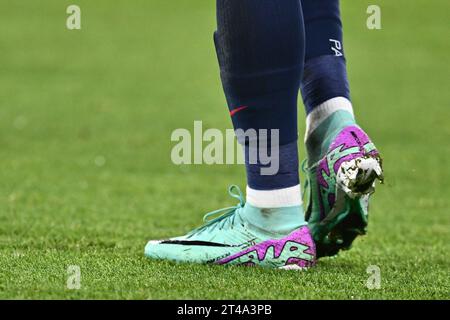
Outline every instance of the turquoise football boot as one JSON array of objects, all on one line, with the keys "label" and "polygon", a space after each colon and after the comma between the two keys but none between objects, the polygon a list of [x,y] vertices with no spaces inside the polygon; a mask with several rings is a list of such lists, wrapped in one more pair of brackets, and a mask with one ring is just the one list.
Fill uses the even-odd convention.
[{"label": "turquoise football boot", "polygon": [[369,199],[374,190],[376,179],[383,181],[382,162],[378,151],[367,135],[360,127],[356,125],[353,116],[349,112],[341,110],[335,112],[310,134],[306,144],[308,155],[308,166],[306,170],[308,176],[309,202],[306,212],[306,219],[316,245],[318,258],[325,256],[334,256],[341,250],[348,250],[357,236],[366,234],[368,223],[368,209]]},{"label": "turquoise football boot", "polygon": [[242,194],[237,186],[231,186],[229,192],[232,197],[239,199],[239,205],[211,212],[204,216],[205,224],[184,236],[158,241],[149,241],[145,248],[145,254],[148,258],[190,263],[229,265],[260,266],[269,268],[292,269],[303,269],[313,266],[315,262],[315,246],[307,225],[303,218],[303,211],[301,206],[272,209],[258,209],[245,202]]}]

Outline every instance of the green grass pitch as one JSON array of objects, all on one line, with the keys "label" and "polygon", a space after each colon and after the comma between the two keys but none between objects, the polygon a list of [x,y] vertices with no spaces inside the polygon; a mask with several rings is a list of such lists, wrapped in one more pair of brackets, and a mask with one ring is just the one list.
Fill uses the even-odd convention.
[{"label": "green grass pitch", "polygon": [[[204,213],[236,203],[225,194],[228,184],[245,185],[243,166],[175,166],[170,162],[171,132],[177,128],[192,128],[194,120],[203,120],[204,126],[225,129],[231,126],[220,84],[212,37],[215,26],[215,6],[212,0],[31,1],[1,0],[0,8],[0,298],[39,298],[214,299],[317,299],[326,298],[357,299],[422,299],[449,298],[450,288],[450,202],[449,138],[450,98],[449,84],[450,54],[448,22],[449,2],[442,0],[357,0],[342,0],[346,48],[353,98],[358,121],[369,133],[384,156],[386,184],[378,188],[372,203],[369,234],[356,242],[354,248],[335,259],[322,259],[315,268],[305,272],[285,272],[255,269],[184,265],[148,261],[142,254],[147,239],[181,234],[198,225]],[[81,7],[82,30],[66,30],[66,7],[74,3]],[[382,30],[366,29],[367,6],[378,3],[382,11]],[[79,265],[81,272],[81,289],[73,290],[66,288],[69,265]],[[369,265],[378,265],[381,271],[381,289],[369,290],[366,286]],[[300,110],[300,133],[304,130],[304,116]]]}]

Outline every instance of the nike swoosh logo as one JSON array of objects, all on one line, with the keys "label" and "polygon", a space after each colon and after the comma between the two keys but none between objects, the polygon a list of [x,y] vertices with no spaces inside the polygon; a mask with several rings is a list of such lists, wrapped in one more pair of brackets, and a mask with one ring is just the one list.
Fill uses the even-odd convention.
[{"label": "nike swoosh logo", "polygon": [[213,242],[209,241],[193,240],[164,240],[158,243],[163,244],[175,244],[180,245],[195,246],[199,246],[230,247],[236,247],[251,246],[255,244],[255,239],[251,239],[251,240],[245,242],[241,244],[226,244]]},{"label": "nike swoosh logo", "polygon": [[230,116],[234,116],[237,113],[243,110],[248,108],[248,106],[241,106],[237,108],[230,111]]},{"label": "nike swoosh logo", "polygon": [[161,244],[174,244],[179,245],[198,246],[205,246],[224,247],[232,247],[232,245],[230,245],[218,243],[204,241],[200,241],[192,240],[194,241],[184,240],[165,240],[167,241],[162,241]]}]

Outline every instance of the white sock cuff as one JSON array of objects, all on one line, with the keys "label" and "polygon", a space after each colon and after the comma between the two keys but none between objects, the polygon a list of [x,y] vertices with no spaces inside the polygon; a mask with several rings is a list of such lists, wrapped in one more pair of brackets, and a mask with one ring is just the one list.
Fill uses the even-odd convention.
[{"label": "white sock cuff", "polygon": [[328,100],[316,107],[314,109],[306,118],[306,128],[305,141],[309,136],[328,116],[337,111],[340,110],[348,111],[350,113],[354,116],[352,104],[347,98],[343,97],[336,97]]},{"label": "white sock cuff", "polygon": [[300,184],[292,187],[282,189],[270,190],[256,190],[251,188],[247,185],[246,194],[246,198],[248,203],[255,207],[260,208],[276,208],[298,206],[302,205],[302,199],[301,195]]}]

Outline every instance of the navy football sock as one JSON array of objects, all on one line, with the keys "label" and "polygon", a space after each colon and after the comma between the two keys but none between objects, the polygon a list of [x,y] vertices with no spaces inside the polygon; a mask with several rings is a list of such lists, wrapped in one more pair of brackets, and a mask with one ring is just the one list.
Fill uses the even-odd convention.
[{"label": "navy football sock", "polygon": [[339,0],[302,0],[302,4],[305,24],[306,42],[305,67],[301,87],[302,94],[307,115],[309,114],[317,107],[323,103],[333,98],[342,97],[350,100],[350,96],[343,45],[343,34],[339,6]]},{"label": "navy football sock", "polygon": [[279,130],[279,140],[274,142],[270,140],[265,144],[260,144],[261,136],[256,138],[256,153],[270,153],[270,143],[277,145],[279,150],[279,169],[275,174],[265,175],[260,171],[266,166],[259,156],[253,164],[248,154],[255,150],[255,145],[248,139],[237,138],[245,147],[248,187],[257,190],[270,190],[294,187],[299,184],[298,172],[297,131],[297,98],[304,65],[304,27],[300,0],[217,0],[217,30],[215,34],[215,41],[223,86],[235,130],[245,131],[253,129],[258,133],[262,130],[267,130],[267,136],[272,137],[272,130]]}]

